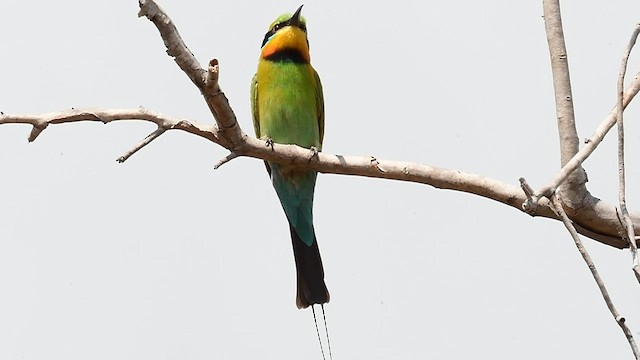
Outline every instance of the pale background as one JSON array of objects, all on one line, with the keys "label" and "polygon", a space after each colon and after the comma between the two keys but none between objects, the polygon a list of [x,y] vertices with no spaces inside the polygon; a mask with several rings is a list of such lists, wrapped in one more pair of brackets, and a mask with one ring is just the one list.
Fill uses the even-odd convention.
[{"label": "pale background", "polygon": [[[167,133],[122,165],[114,160],[155,128],[149,123],[87,123],[50,126],[33,145],[26,142],[29,126],[0,126],[0,359],[321,359],[311,313],[295,309],[295,274],[288,225],[260,160],[238,159],[214,172],[212,165],[227,152],[216,145],[182,132]],[[315,223],[332,300],[326,308],[335,359],[556,359],[632,359],[628,344],[607,309],[573,243],[561,223],[532,217],[483,198],[418,185],[345,176],[320,175],[316,192]],[[486,175],[515,185],[522,175],[536,188],[549,180],[560,165],[551,79],[540,1],[307,1],[303,11],[308,21],[313,64],[320,73],[326,94],[326,152],[412,161]],[[40,113],[75,107],[145,107],[170,115],[208,122],[212,119],[198,91],[168,56],[153,24],[137,17],[137,1],[3,0],[0,4],[0,110],[9,113]],[[295,11],[301,1],[195,1],[161,0],[192,51],[203,65],[213,56],[221,60],[221,83],[245,131],[251,132],[248,92],[264,32],[278,14]],[[587,2],[575,0],[562,2],[580,137],[589,137],[615,103],[615,83],[622,51],[640,14],[638,1]],[[636,337],[640,341],[640,288],[631,273],[629,252],[585,241]],[[612,203],[617,202],[615,137],[610,137],[586,164],[592,193]],[[640,209],[638,105],[632,104],[628,116],[629,207]],[[640,56],[632,55],[630,73],[639,70]]]}]

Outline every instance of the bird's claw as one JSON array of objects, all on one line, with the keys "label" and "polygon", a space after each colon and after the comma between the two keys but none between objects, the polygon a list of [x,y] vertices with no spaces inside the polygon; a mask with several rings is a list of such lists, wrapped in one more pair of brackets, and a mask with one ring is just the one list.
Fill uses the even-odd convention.
[{"label": "bird's claw", "polygon": [[380,164],[376,157],[372,156],[370,158],[371,166],[375,167],[377,169],[381,172],[383,173],[387,171],[380,165]]},{"label": "bird's claw", "polygon": [[318,150],[315,146],[311,146],[310,148],[310,152],[309,161],[310,162],[314,159],[318,160]]},{"label": "bird's claw", "polygon": [[273,139],[269,138],[267,138],[265,142],[265,146],[267,147],[271,147],[272,150],[274,150],[274,143]]}]

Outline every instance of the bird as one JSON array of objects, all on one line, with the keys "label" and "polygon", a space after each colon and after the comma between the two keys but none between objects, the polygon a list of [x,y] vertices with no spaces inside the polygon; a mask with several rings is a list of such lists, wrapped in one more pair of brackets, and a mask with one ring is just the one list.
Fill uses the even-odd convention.
[{"label": "bird", "polygon": [[[266,145],[281,144],[294,144],[311,150],[313,155],[322,150],[324,134],[324,100],[320,78],[310,62],[309,44],[307,36],[306,19],[301,15],[302,5],[293,14],[287,13],[280,16],[271,24],[262,42],[257,71],[252,80],[251,91],[251,101],[254,130],[257,137],[266,141]],[[295,261],[297,281],[296,304],[299,310],[318,304],[322,305],[329,302],[330,296],[325,283],[323,266],[313,224],[313,203],[317,172],[291,165],[265,161],[266,168],[288,221]]]}]

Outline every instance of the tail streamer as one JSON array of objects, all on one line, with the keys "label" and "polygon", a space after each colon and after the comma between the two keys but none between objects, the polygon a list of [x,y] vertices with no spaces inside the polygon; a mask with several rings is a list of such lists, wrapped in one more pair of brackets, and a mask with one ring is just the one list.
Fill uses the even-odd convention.
[{"label": "tail streamer", "polygon": [[[332,360],[332,354],[330,342],[330,338],[328,332],[328,328],[325,313],[323,304],[320,304],[322,312],[323,320],[325,328],[325,332],[327,340],[327,343],[329,355],[330,360]],[[316,326],[317,328],[317,323]]]},{"label": "tail streamer", "polygon": [[[322,343],[321,339],[317,322],[316,318],[315,309],[315,308],[313,304],[311,306],[316,330],[321,351],[323,360],[326,360]],[[324,316],[324,309],[323,311],[323,318]],[[325,325],[326,327],[326,323],[325,321]]]}]

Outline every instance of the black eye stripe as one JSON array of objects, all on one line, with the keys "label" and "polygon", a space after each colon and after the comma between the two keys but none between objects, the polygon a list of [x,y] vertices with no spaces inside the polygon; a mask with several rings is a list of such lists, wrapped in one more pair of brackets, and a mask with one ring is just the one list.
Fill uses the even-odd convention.
[{"label": "black eye stripe", "polygon": [[270,37],[274,35],[279,29],[283,27],[284,23],[285,22],[283,22],[275,24],[267,33],[266,33],[261,46],[263,46],[266,44]]},{"label": "black eye stripe", "polygon": [[275,34],[275,32],[274,31],[270,31],[266,33],[262,43],[261,46],[262,47],[266,44],[271,36]]}]

